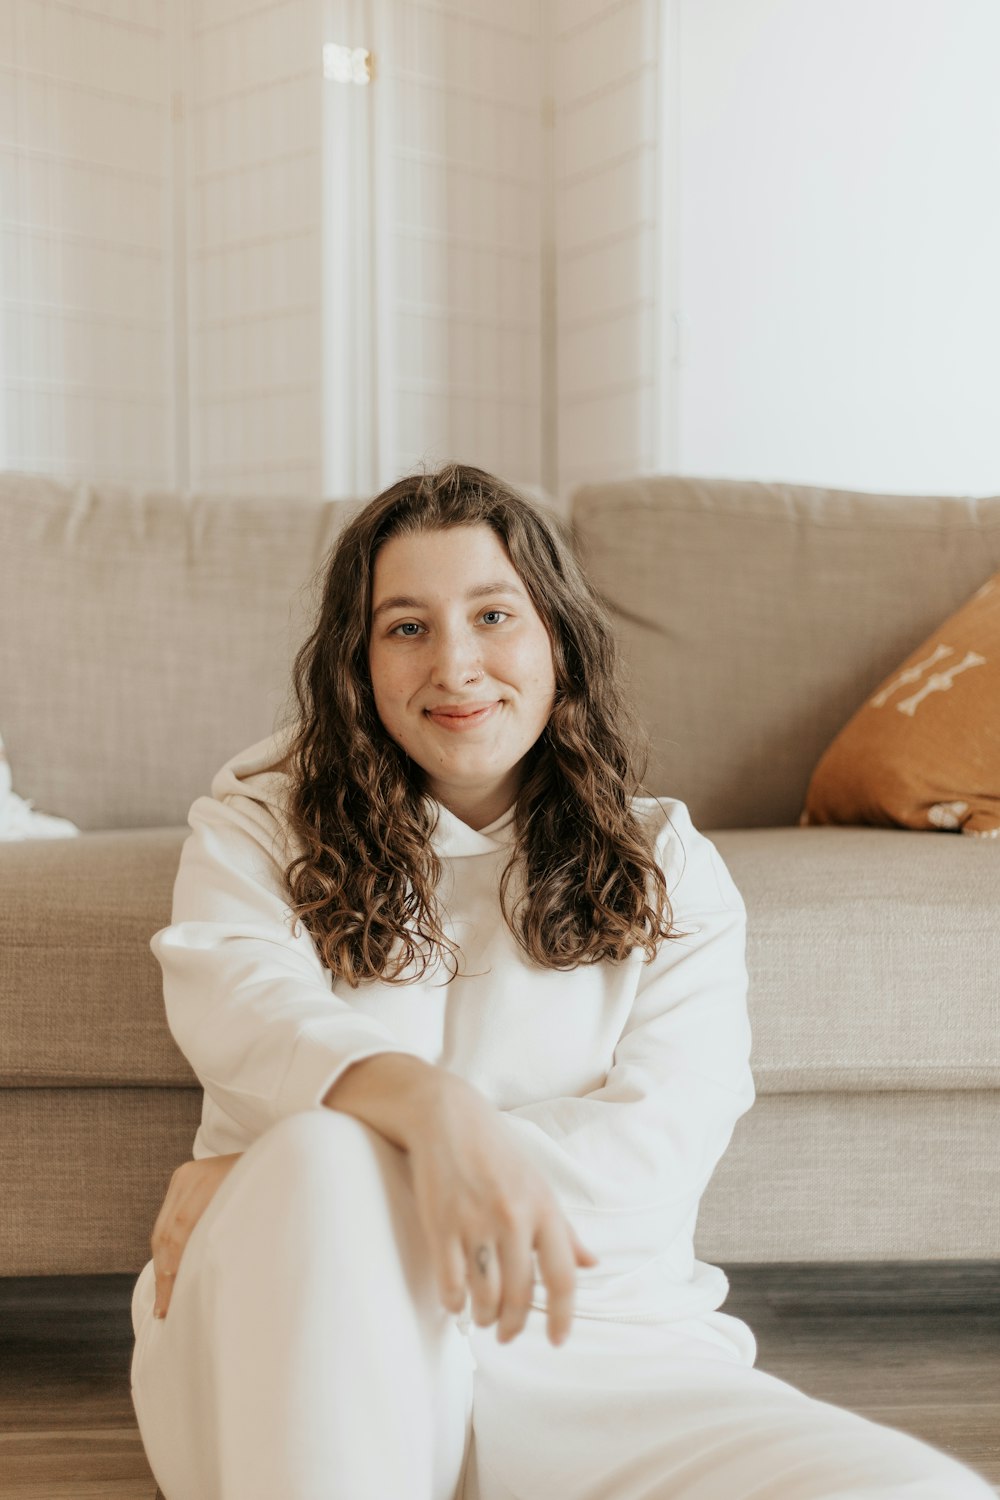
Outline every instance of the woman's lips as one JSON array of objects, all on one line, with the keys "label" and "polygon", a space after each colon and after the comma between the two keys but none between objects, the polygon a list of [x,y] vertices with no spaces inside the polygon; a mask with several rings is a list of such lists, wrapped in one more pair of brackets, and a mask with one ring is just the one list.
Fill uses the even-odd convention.
[{"label": "woman's lips", "polygon": [[456,732],[466,731],[486,722],[501,705],[499,700],[480,706],[471,705],[462,707],[443,708],[425,711],[430,720],[441,727]]}]

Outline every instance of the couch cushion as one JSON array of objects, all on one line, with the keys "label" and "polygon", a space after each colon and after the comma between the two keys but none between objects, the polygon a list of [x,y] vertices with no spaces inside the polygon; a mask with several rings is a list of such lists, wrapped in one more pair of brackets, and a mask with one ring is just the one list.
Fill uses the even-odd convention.
[{"label": "couch cushion", "polygon": [[972,1090],[1000,1088],[1000,925],[997,921],[997,893],[1000,888],[1000,849],[996,842],[903,830],[820,827],[716,832],[712,836],[747,904],[753,1073],[759,1093],[891,1090]]},{"label": "couch cushion", "polygon": [[[851,1095],[778,1095],[760,1099],[740,1121],[701,1201],[694,1240],[696,1255],[712,1264],[999,1257],[1000,1160],[994,1146],[1000,1129],[1000,1093],[967,1091],[959,1093]],[[4,1212],[0,1217],[0,1276],[137,1272],[150,1257],[150,1235],[175,1167],[188,1158],[200,1117],[200,1092],[186,1089],[112,1089],[0,1090],[0,1180],[4,1185]]]},{"label": "couch cushion", "polygon": [[181,845],[189,830],[185,827],[87,834],[74,838],[0,845],[0,1086],[197,1085],[196,1077],[175,1044],[166,1023],[162,994],[162,973],[147,944],[154,931],[169,922],[173,887]]},{"label": "couch cushion", "polygon": [[1000,1155],[995,1148],[1000,1126],[1000,1094],[996,1090],[924,1092],[772,1094],[762,1098],[742,1117],[700,1203],[694,1253],[711,1263],[749,1263],[1000,1259]]},{"label": "couch cushion", "polygon": [[[870,828],[730,830],[712,835],[747,903],[753,1072],[759,1093],[895,1089],[976,1089],[1000,1086],[1000,931],[995,920],[1000,848],[973,840]],[[159,968],[147,945],[153,932],[170,920],[172,887],[185,828],[83,835],[80,839],[4,847],[0,859],[0,1086],[194,1085],[198,1081],[168,1033]]]},{"label": "couch cushion", "polygon": [[19,794],[49,814],[66,817],[86,830],[183,824],[194,798],[206,791],[213,772],[242,747],[269,735],[289,698],[289,666],[295,649],[308,632],[315,600],[309,586],[350,508],[338,502],[198,496],[57,483],[44,477],[0,474],[0,718]]},{"label": "couch cushion", "polygon": [[916,644],[1000,567],[1000,499],[877,495],[805,486],[680,477],[661,477],[581,487],[571,499],[580,552],[614,614],[639,707],[653,737],[654,751],[647,780],[651,791],[681,797],[701,828],[765,827],[798,823],[812,769],[858,705]]},{"label": "couch cushion", "polygon": [[0,1276],[137,1272],[151,1255],[150,1236],[175,1168],[188,1159],[201,1114],[201,1089],[85,1088],[43,1089],[0,1089],[0,1179],[4,1186],[4,1211],[0,1218]]}]

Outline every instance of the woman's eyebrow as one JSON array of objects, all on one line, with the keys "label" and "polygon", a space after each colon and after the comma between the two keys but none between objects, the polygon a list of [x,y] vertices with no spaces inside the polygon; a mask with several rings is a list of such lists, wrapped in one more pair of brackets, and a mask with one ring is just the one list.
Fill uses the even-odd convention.
[{"label": "woman's eyebrow", "polygon": [[[502,580],[478,585],[466,592],[466,599],[471,600],[503,594],[514,596],[519,596],[524,592],[511,580]],[[399,595],[383,600],[373,611],[373,620],[383,613],[395,609],[407,609],[424,610],[428,608],[427,601],[408,596]]]}]

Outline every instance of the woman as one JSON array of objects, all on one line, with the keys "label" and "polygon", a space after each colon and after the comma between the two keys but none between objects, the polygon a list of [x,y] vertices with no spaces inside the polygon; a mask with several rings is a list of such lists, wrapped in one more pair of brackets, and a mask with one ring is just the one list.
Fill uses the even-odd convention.
[{"label": "woman", "polygon": [[652,1500],[656,1497],[985,1497],[992,1492],[969,1471],[927,1445],[810,1398],[754,1368],[755,1339],[744,1323],[719,1311],[729,1288],[722,1271],[694,1259],[692,1240],[699,1200],[739,1118],[753,1104],[743,902],[713,844],[694,829],[683,801],[639,797],[638,736],[619,687],[610,624],[555,526],[496,478],[456,465],[397,483],[353,519],[329,558],[319,619],[295,662],[296,722],[227,763],[192,807],[169,926],[154,935],[170,1029],[204,1085],[204,1113],[191,1160],[174,1173],[134,1295],[133,1396],[144,1443],[166,1500]]}]

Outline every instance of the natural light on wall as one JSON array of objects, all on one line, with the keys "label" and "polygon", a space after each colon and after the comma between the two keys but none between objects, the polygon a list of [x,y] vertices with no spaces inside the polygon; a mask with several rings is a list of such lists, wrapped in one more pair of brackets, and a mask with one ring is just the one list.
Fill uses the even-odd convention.
[{"label": "natural light on wall", "polygon": [[[322,277],[323,283],[323,495],[332,498],[351,498],[376,492],[380,482],[379,323],[379,238],[377,228],[375,87],[373,57],[370,48],[334,40],[324,44]],[[368,4],[361,3],[336,7],[339,23],[350,22],[362,34],[371,21]]]},{"label": "natural light on wall", "polygon": [[995,492],[1000,485],[996,435],[1000,396],[1000,215],[996,189],[1000,176],[1000,6],[993,0],[797,0],[671,0],[662,36],[664,220],[661,433],[671,438],[660,464],[695,474],[789,480],[895,492]]}]

